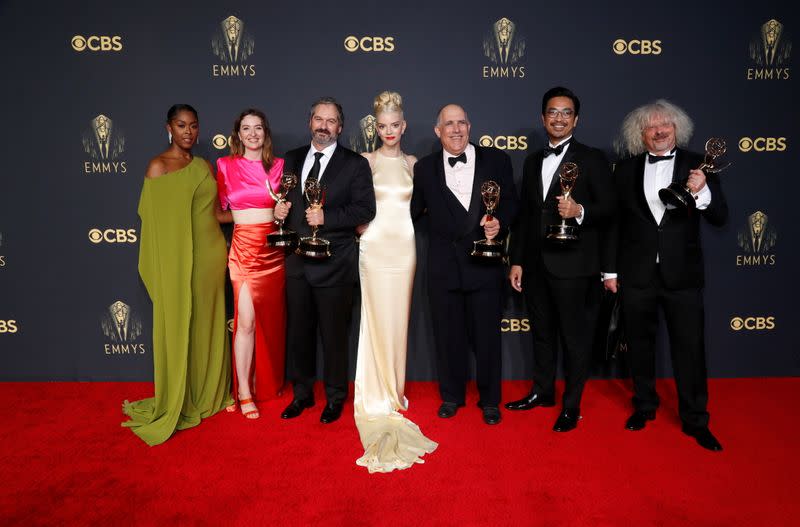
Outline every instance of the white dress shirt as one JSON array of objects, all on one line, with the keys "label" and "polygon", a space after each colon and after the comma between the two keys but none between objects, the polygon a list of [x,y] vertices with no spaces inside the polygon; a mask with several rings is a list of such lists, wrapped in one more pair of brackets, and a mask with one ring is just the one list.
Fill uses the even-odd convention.
[{"label": "white dress shirt", "polygon": [[446,184],[448,188],[454,195],[465,209],[469,210],[474,179],[476,153],[473,144],[468,144],[464,152],[467,159],[466,163],[458,162],[451,168],[448,158],[456,157],[445,149],[443,151],[443,163],[445,174]]},{"label": "white dress shirt", "polygon": [[303,165],[301,177],[301,189],[305,188],[305,181],[313,166],[315,158],[314,154],[321,151],[323,155],[320,159],[320,171],[318,176],[318,180],[321,181],[325,170],[337,146],[336,141],[334,143],[320,151],[312,144],[307,154]]}]

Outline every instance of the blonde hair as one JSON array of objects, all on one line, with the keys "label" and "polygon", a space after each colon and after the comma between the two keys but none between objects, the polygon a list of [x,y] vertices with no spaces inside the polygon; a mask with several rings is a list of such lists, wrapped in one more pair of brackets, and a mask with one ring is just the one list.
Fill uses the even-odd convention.
[{"label": "blonde hair", "polygon": [[402,98],[400,94],[396,92],[384,91],[374,98],[373,108],[375,117],[384,112],[399,112],[402,117],[403,112],[402,103]]}]

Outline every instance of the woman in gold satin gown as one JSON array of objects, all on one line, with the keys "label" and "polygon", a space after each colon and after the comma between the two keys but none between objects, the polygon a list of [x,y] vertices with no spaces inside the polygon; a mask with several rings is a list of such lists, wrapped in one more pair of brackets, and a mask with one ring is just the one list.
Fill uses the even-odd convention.
[{"label": "woman in gold satin gown", "polygon": [[232,403],[230,396],[230,359],[226,326],[224,284],[226,256],[226,244],[218,221],[231,221],[230,213],[221,213],[217,198],[217,190],[211,166],[201,158],[193,156],[191,150],[198,137],[198,114],[190,105],[174,105],[167,114],[167,127],[171,145],[167,150],[152,160],[148,166],[139,204],[139,214],[142,221],[139,260],[139,271],[153,304],[154,397],[123,403],[123,412],[131,418],[122,424],[151,446],[163,443],[176,431],[192,427]]},{"label": "woman in gold satin gown", "polygon": [[413,187],[413,166],[417,159],[402,152],[399,141],[407,125],[403,118],[401,96],[393,92],[383,92],[373,101],[377,132],[383,144],[376,152],[363,154],[371,165],[377,208],[376,216],[370,224],[361,227],[359,267],[362,302],[355,385],[354,417],[365,452],[356,462],[373,473],[409,468],[415,463],[423,463],[422,456],[435,450],[438,445],[424,436],[417,425],[404,417],[399,410],[407,410],[408,402],[404,395],[408,325],[413,281],[416,263],[414,230],[410,215],[410,203]]}]

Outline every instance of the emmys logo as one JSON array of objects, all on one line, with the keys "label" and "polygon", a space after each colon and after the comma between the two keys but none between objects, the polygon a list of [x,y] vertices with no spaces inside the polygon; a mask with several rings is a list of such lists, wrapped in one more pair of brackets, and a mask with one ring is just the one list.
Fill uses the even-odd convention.
[{"label": "emmys logo", "polygon": [[529,319],[525,318],[521,319],[513,318],[501,318],[500,331],[503,332],[530,332],[530,326]]},{"label": "emmys logo", "polygon": [[13,333],[17,333],[19,329],[19,323],[15,320],[6,320],[0,319],[0,334]]},{"label": "emmys logo", "polygon": [[116,228],[109,228],[105,229],[91,228],[88,233],[88,237],[91,243],[97,244],[104,243],[134,243],[138,241],[136,230],[132,228],[128,229]]},{"label": "emmys logo", "polygon": [[372,152],[376,150],[378,141],[376,125],[376,118],[372,115],[367,115],[359,120],[359,127],[357,131],[353,132],[349,139],[351,149],[357,152]]},{"label": "emmys logo", "polygon": [[524,56],[526,45],[525,38],[519,34],[516,24],[507,18],[503,17],[495,22],[488,33],[484,36],[483,45],[484,54],[494,65],[483,65],[482,70],[482,78],[525,78],[525,66],[516,66]]},{"label": "emmys logo", "polygon": [[528,150],[527,136],[497,135],[499,136],[482,135],[478,142],[481,147],[492,147],[503,150]]},{"label": "emmys logo", "polygon": [[70,42],[73,49],[78,52],[82,52],[86,50],[95,52],[99,51],[104,52],[109,51],[116,52],[123,51],[122,36],[92,36],[86,37],[79,35],[74,35]]},{"label": "emmys logo", "polygon": [[749,55],[752,62],[755,66],[747,69],[746,76],[747,80],[788,80],[790,76],[789,60],[792,46],[783,24],[775,19],[771,19],[762,25],[758,34],[752,38],[749,47]]},{"label": "emmys logo", "polygon": [[747,317],[733,316],[730,322],[730,327],[733,331],[750,330],[771,330],[775,329],[776,325],[774,316],[749,316]]},{"label": "emmys logo", "polygon": [[630,54],[631,55],[660,55],[662,52],[662,40],[652,40],[634,39],[630,40],[618,39],[613,42],[612,47],[613,52],[618,55]]},{"label": "emmys logo", "polygon": [[381,37],[379,36],[370,36],[358,37],[350,35],[344,39],[344,47],[346,51],[353,53],[358,51],[367,52],[393,52],[395,49],[394,37],[388,36]]},{"label": "emmys logo", "polygon": [[104,354],[109,355],[138,354],[145,354],[144,344],[134,342],[142,334],[142,324],[140,319],[127,303],[117,300],[105,309],[101,317],[101,328],[103,333],[111,342],[104,343]]},{"label": "emmys logo", "polygon": [[248,63],[254,52],[255,43],[253,38],[245,29],[245,22],[234,16],[230,16],[221,21],[219,28],[212,39],[212,51],[221,63],[212,65],[212,77],[253,77],[256,73],[255,65]]},{"label": "emmys logo", "polygon": [[119,159],[125,148],[125,138],[122,132],[112,119],[102,113],[89,121],[89,125],[85,130],[82,137],[83,151],[91,158],[83,163],[83,169],[85,174],[102,173],[108,173],[123,174],[127,172],[126,161]]},{"label": "emmys logo", "polygon": [[217,134],[212,138],[211,143],[216,150],[222,150],[230,147],[231,143],[231,137],[223,134]]},{"label": "emmys logo", "polygon": [[754,149],[757,152],[781,152],[787,149],[786,137],[758,137],[754,138],[744,137],[739,140],[738,146],[741,152],[749,152]]},{"label": "emmys logo", "polygon": [[745,254],[736,255],[736,266],[754,266],[775,265],[776,257],[772,252],[777,240],[777,235],[766,214],[761,211],[757,211],[747,217],[747,224],[738,234],[738,244]]}]

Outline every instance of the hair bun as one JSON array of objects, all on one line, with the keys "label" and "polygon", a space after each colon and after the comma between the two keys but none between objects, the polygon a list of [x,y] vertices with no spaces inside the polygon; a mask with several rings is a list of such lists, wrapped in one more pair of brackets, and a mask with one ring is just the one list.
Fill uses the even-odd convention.
[{"label": "hair bun", "polygon": [[384,91],[375,98],[373,106],[374,108],[374,115],[384,112],[392,112],[396,111],[402,113],[402,98],[400,94],[396,92]]}]

